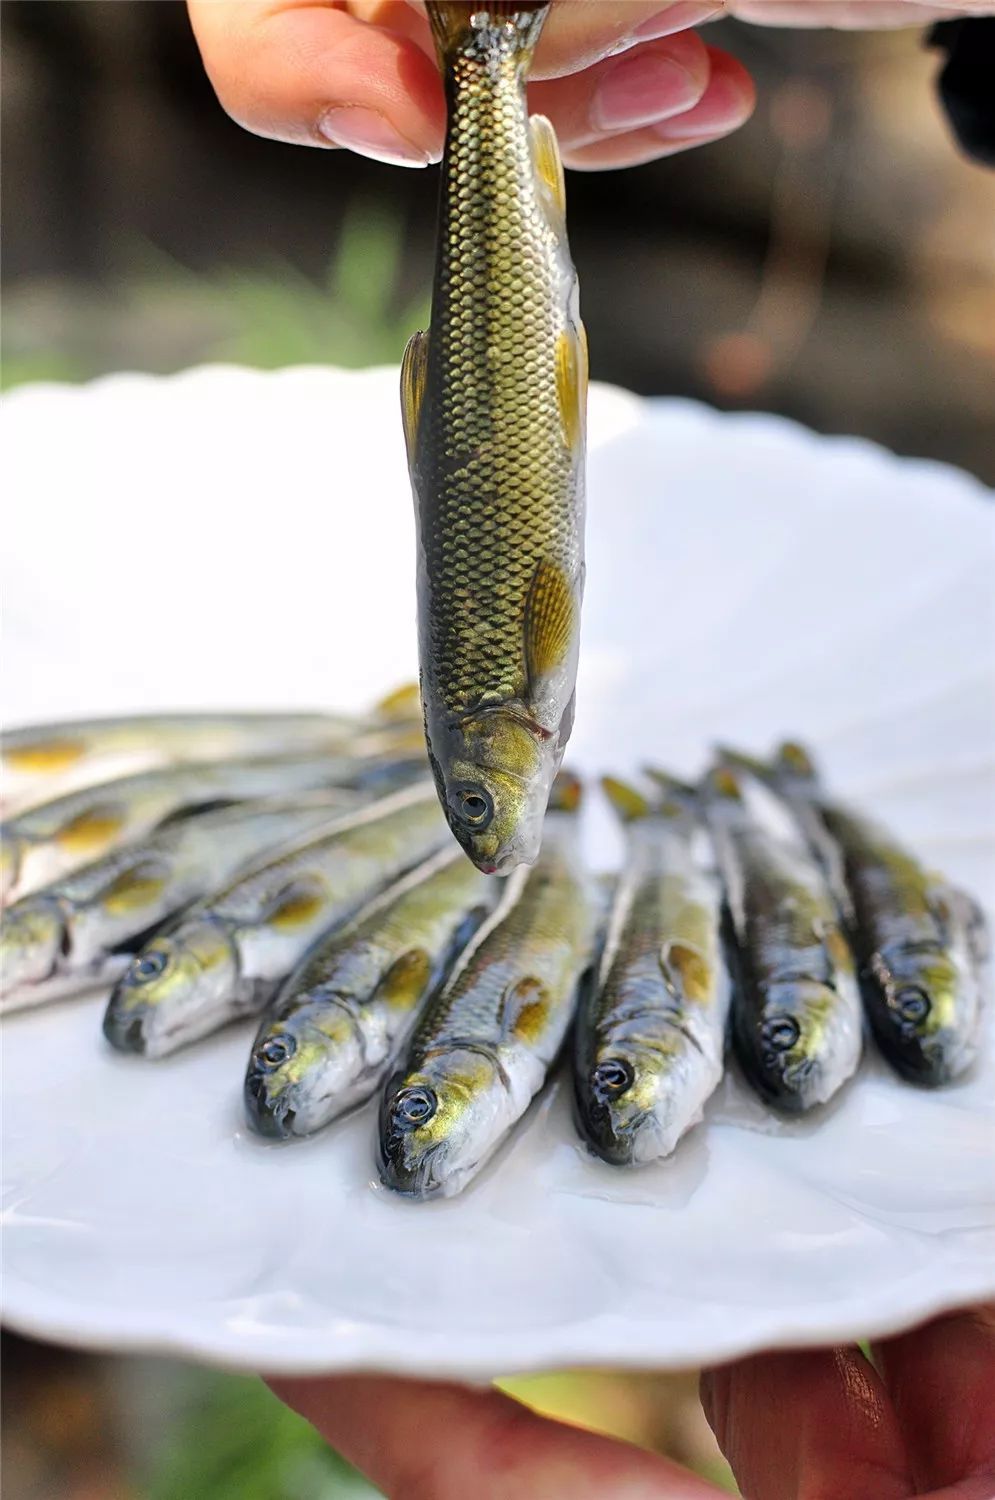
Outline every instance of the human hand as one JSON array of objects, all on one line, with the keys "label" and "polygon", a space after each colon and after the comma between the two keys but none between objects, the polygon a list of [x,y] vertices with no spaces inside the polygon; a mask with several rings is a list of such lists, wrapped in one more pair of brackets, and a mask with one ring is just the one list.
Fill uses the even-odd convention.
[{"label": "human hand", "polygon": [[[909,1333],[873,1345],[874,1365],[855,1348],[762,1354],[702,1374],[701,1392],[706,1414],[748,1500],[836,1500],[904,1500],[914,1495],[940,1500],[991,1500],[995,1493],[995,1307],[949,1314]],[[715,1500],[722,1492],[670,1461],[615,1440],[543,1418],[498,1391],[374,1376],[273,1380],[271,1387],[393,1500],[640,1500]]]}]

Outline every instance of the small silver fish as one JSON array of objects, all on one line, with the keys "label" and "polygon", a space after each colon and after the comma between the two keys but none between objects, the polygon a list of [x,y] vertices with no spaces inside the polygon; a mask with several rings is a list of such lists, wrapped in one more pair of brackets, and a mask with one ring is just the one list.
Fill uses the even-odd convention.
[{"label": "small silver fish", "polygon": [[592,961],[597,903],[576,844],[575,811],[581,791],[576,780],[562,773],[555,781],[539,860],[532,869],[517,869],[509,879],[498,907],[478,931],[446,984],[433,998],[417,1024],[403,1062],[386,1087],[380,1108],[379,1165],[383,1184],[416,1199],[457,1193],[470,1181],[518,1121],[542,1085],[569,1026],[582,974]]},{"label": "small silver fish", "polygon": [[245,1101],[248,1120],[261,1134],[282,1137],[311,1134],[368,1098],[382,1082],[422,1002],[493,903],[499,882],[476,871],[452,846],[390,888],[347,927],[320,941],[282,988],[266,1014],[253,1046],[245,1081]]},{"label": "small silver fish", "polygon": [[975,900],[927,868],[882,825],[831,801],[822,789],[811,755],[800,745],[789,742],[781,746],[774,761],[775,781],[797,812],[818,855],[835,848],[845,882],[852,938],[859,963],[865,1010],[879,1050],[904,1080],[928,1087],[946,1084],[964,1073],[978,1053],[984,999],[981,966],[988,946],[984,918]]},{"label": "small silver fish", "polygon": [[232,877],[252,858],[332,824],[361,801],[358,793],[328,790],[296,803],[248,803],[176,822],[143,840],[127,845],[14,903],[0,915],[0,1013],[46,1002],[112,981],[127,967],[130,956],[116,949]]},{"label": "small silver fish", "polygon": [[643,1164],[671,1154],[683,1134],[701,1117],[703,1106],[722,1078],[725,1028],[731,990],[721,940],[721,892],[718,881],[703,865],[695,792],[666,777],[661,795],[651,800],[627,784],[606,776],[601,784],[626,828],[626,854],[597,978],[585,988],[575,1029],[574,1078],[577,1115],[584,1136],[597,1154],[614,1164]]},{"label": "small silver fish", "polygon": [[162,713],[32,725],[6,730],[0,738],[4,814],[96,782],[183,763],[250,757],[342,752],[358,737],[372,730],[401,734],[420,719],[420,700],[417,684],[405,684],[376,703],[367,714],[358,717],[339,714],[278,712]]},{"label": "small silver fish", "polygon": [[200,763],[140,774],[85,788],[25,811],[0,828],[0,894],[5,902],[41,887],[135,839],[147,835],[167,819],[205,807],[270,796],[286,796],[327,786],[359,786],[389,779],[393,770],[409,780],[425,773],[424,759],[409,757],[399,762],[353,753],[343,756],[276,757]]},{"label": "small silver fish", "polygon": [[[824,875],[786,810],[760,784],[751,784],[745,796],[742,774],[724,766],[711,771],[703,786],[704,805],[724,883],[733,944],[732,1033],[736,1051],[748,1080],[766,1101],[785,1112],[801,1112],[832,1097],[858,1067],[862,1046],[862,1016],[854,962]],[[754,806],[766,797],[767,820],[756,817]]]},{"label": "small silver fish", "polygon": [[441,847],[447,839],[445,824],[427,782],[344,819],[336,829],[257,869],[191,908],[174,928],[155,935],[138,953],[112,994],[104,1020],[104,1034],[116,1048],[158,1058],[212,1032],[230,1020],[258,1012],[316,939],[349,918],[388,883]]}]

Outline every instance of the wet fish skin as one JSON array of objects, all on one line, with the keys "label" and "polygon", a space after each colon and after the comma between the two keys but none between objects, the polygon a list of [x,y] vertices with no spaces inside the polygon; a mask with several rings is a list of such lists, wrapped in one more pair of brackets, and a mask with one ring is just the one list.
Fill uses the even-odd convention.
[{"label": "wet fish skin", "polygon": [[984,946],[983,919],[974,900],[931,872],[879,823],[830,801],[822,788],[812,756],[799,744],[787,741],[775,754],[774,765],[785,794],[809,820],[816,818],[840,852],[852,914],[852,936],[858,959],[866,1015],[880,1052],[904,1080],[926,1087],[944,1086],[962,1075],[978,1054],[984,997],[979,960]]},{"label": "wet fish skin", "polygon": [[577,283],[566,240],[563,176],[552,126],[526,112],[525,76],[549,6],[532,0],[476,6],[429,1],[428,8],[447,93],[448,119],[430,330],[411,339],[402,366],[402,405],[417,525],[419,642],[426,739],[443,809],[458,842],[481,870],[503,874],[537,857],[547,799],[572,725],[583,574],[583,497],[587,375],[586,339],[578,310]]},{"label": "wet fish skin", "polygon": [[699,1119],[705,1102],[721,1080],[730,984],[722,948],[720,886],[703,864],[700,849],[701,830],[694,793],[668,777],[660,796],[649,798],[613,778],[603,778],[603,787],[626,828],[626,850],[605,945],[596,976],[585,988],[574,1032],[574,1105],[581,1132],[595,1153],[614,1165],[640,1165],[669,1156],[684,1133]]},{"label": "wet fish skin", "polygon": [[542,1085],[569,1026],[581,977],[592,960],[597,903],[577,850],[575,820],[564,799],[580,795],[560,777],[553,791],[540,858],[533,868],[514,871],[495,910],[478,931],[449,978],[422,1013],[400,1065],[387,1084],[380,1103],[378,1161],[382,1183],[403,1195],[421,1199],[460,1192],[507,1136]]},{"label": "wet fish skin", "polygon": [[177,925],[154,936],[138,953],[112,993],[104,1020],[104,1035],[116,1048],[158,1058],[213,1032],[232,1019],[258,1012],[316,939],[348,919],[387,884],[440,848],[448,836],[429,784],[423,783],[346,817],[335,830],[257,868],[191,908]]},{"label": "wet fish skin", "polygon": [[361,800],[358,793],[327,790],[296,802],[248,803],[182,820],[89,864],[13,903],[0,914],[0,1013],[46,1002],[115,978],[127,965],[129,957],[113,951],[235,875],[240,868],[266,850],[316,832],[338,820]]},{"label": "wet fish skin", "polygon": [[754,818],[742,793],[743,774],[724,766],[711,771],[703,786],[704,806],[725,888],[733,979],[731,1015],[733,1044],[748,1080],[766,1102],[787,1113],[799,1113],[829,1100],[856,1070],[861,1056],[862,1019],[854,961],[823,873],[783,808],[783,824],[775,835]]},{"label": "wet fish skin", "polygon": [[197,763],[148,772],[78,790],[28,810],[3,824],[0,857],[0,889],[4,902],[29,893],[132,841],[147,835],[166,820],[206,806],[271,796],[286,796],[328,786],[375,784],[379,776],[389,783],[391,772],[402,779],[421,774],[421,764],[409,756],[399,760],[378,760],[351,753],[337,756],[271,757]]},{"label": "wet fish skin", "polygon": [[238,758],[342,751],[354,738],[371,730],[401,728],[421,716],[417,685],[407,684],[391,692],[362,717],[325,713],[266,712],[169,712],[28,725],[3,731],[0,742],[4,811],[9,817],[13,810],[97,782],[179,763]]},{"label": "wet fish skin", "polygon": [[286,981],[267,1012],[254,1042],[245,1078],[244,1097],[248,1122],[261,1134],[283,1138],[311,1134],[369,1098],[383,1080],[420,1005],[493,904],[496,882],[477,871],[451,846],[393,886],[350,925],[317,944],[296,972]]}]

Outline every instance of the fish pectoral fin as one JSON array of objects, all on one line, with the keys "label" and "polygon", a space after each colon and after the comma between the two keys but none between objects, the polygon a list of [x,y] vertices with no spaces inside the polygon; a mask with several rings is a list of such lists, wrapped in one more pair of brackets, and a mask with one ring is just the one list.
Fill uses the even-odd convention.
[{"label": "fish pectoral fin", "polygon": [[551,999],[547,987],[537,978],[529,976],[512,983],[504,992],[501,1003],[502,1021],[502,1030],[506,1039],[531,1044],[539,1037],[546,1022]]},{"label": "fish pectoral fin", "polygon": [[126,816],[117,803],[110,802],[106,804],[95,804],[62,826],[54,837],[54,841],[63,849],[82,856],[90,850],[99,851],[125,828]]},{"label": "fish pectoral fin", "polygon": [[571,328],[565,328],[558,334],[555,349],[555,371],[558,405],[564,441],[569,453],[579,455],[583,437],[587,400],[588,378],[586,335],[581,324],[580,333]]},{"label": "fish pectoral fin", "polygon": [[162,893],[169,877],[169,866],[166,861],[150,856],[115,876],[100,892],[99,903],[109,915],[123,915],[130,911],[144,907]]},{"label": "fish pectoral fin", "polygon": [[668,940],[661,949],[659,960],[665,982],[671,991],[693,1003],[701,1003],[708,999],[712,982],[711,970],[702,953],[695,947],[677,940]]},{"label": "fish pectoral fin", "polygon": [[401,396],[402,418],[409,468],[413,465],[419,421],[427,376],[428,344],[428,331],[418,331],[411,336],[404,350],[401,367]]},{"label": "fish pectoral fin", "polygon": [[266,925],[278,928],[292,928],[309,923],[320,910],[327,897],[326,889],[318,880],[304,876],[290,880],[276,892],[257,921],[259,925]]},{"label": "fish pectoral fin", "polygon": [[547,207],[552,225],[558,233],[564,233],[566,224],[566,200],[564,170],[555,130],[548,118],[539,114],[533,114],[529,122],[533,156],[536,173],[547,200]]},{"label": "fish pectoral fin", "polygon": [[524,628],[525,660],[527,676],[535,697],[538,686],[567,660],[574,633],[576,612],[571,584],[562,568],[551,561],[542,561],[537,565],[526,602]]},{"label": "fish pectoral fin", "polygon": [[392,724],[396,722],[404,723],[410,720],[421,720],[421,701],[420,684],[416,681],[403,684],[377,700],[373,707],[372,716],[375,720]]},{"label": "fish pectoral fin", "polygon": [[389,1008],[404,1012],[410,1010],[419,1002],[431,978],[432,966],[430,955],[424,948],[413,948],[400,955],[383,974],[376,988],[375,998],[382,1000]]}]

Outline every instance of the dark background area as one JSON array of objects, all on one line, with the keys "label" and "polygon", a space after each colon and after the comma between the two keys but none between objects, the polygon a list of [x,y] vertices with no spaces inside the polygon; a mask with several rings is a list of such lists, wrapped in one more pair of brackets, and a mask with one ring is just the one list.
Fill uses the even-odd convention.
[{"label": "dark background area", "polygon": [[[757,78],[761,101],[751,125],[724,142],[623,173],[569,175],[570,223],[596,377],[648,393],[692,395],[718,404],[775,409],[824,431],[860,433],[906,452],[949,459],[995,479],[992,384],[995,367],[995,273],[992,252],[995,175],[960,155],[934,96],[940,60],[916,30],[886,34],[791,32],[723,22],[707,32],[746,62]],[[339,152],[312,151],[254,138],[230,122],[214,101],[179,0],[8,0],[4,5],[5,378],[83,378],[117,367],[167,371],[211,358],[270,364],[317,360],[353,364],[397,358],[429,281],[436,173],[395,170]],[[327,276],[339,255],[362,269],[371,306],[357,319],[347,296],[334,319]],[[371,234],[385,278],[368,271]]]},{"label": "dark background area", "polygon": [[[656,395],[693,396],[725,407],[774,409],[823,431],[861,434],[907,453],[953,461],[995,481],[995,257],[995,175],[960,155],[934,96],[940,61],[916,31],[887,34],[769,31],[726,22],[707,31],[753,70],[761,97],[754,122],[725,142],[624,173],[568,177],[571,233],[596,377]],[[8,0],[3,5],[4,384],[42,378],[81,380],[121,368],[166,372],[219,358],[266,366],[306,361],[358,365],[398,359],[407,335],[423,323],[434,226],[435,173],[395,170],[347,155],[285,146],[248,136],[215,103],[179,0]],[[371,1494],[256,1382],[188,1370],[171,1362],[71,1355],[10,1337],[4,1341],[6,1482],[10,1500],[283,1500]],[[669,1452],[718,1478],[725,1474],[696,1403],[694,1378],[556,1377],[515,1387],[536,1404]]]}]

